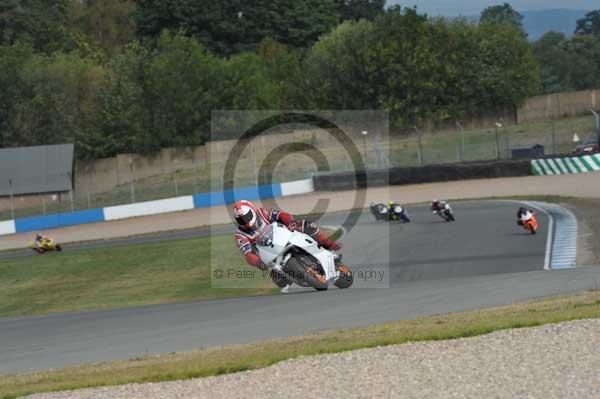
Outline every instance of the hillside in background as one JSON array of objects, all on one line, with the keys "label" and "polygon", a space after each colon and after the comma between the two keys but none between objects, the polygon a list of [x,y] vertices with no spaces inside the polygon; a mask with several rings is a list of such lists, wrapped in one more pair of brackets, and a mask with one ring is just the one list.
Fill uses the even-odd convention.
[{"label": "hillside in background", "polygon": [[576,25],[577,20],[583,17],[588,12],[585,10],[551,9],[553,10],[519,11],[524,17],[523,21],[523,25],[529,36],[529,40],[537,40],[545,33],[551,30],[557,31],[569,36],[573,35]]}]

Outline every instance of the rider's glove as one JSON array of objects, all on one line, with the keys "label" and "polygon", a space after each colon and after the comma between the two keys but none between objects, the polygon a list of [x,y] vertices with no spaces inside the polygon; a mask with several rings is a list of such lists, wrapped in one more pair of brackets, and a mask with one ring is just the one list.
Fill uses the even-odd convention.
[{"label": "rider's glove", "polygon": [[300,228],[300,224],[296,221],[292,220],[287,226],[290,231],[298,231]]}]

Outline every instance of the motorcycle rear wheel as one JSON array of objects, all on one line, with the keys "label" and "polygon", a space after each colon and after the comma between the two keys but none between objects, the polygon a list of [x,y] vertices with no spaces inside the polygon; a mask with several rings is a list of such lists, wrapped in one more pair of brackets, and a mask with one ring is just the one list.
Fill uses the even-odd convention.
[{"label": "motorcycle rear wheel", "polygon": [[328,285],[325,276],[316,272],[310,267],[306,265],[295,257],[291,257],[286,264],[286,268],[292,276],[297,278],[299,277],[310,286],[320,291],[328,289]]}]

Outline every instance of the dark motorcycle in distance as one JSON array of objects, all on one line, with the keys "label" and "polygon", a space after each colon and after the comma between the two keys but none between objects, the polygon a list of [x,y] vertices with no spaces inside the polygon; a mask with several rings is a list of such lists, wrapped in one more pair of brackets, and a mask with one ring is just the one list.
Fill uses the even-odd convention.
[{"label": "dark motorcycle in distance", "polygon": [[371,203],[370,208],[371,211],[377,221],[399,221],[403,223],[411,223],[407,213],[405,208],[397,204],[393,204],[389,206],[382,203]]}]

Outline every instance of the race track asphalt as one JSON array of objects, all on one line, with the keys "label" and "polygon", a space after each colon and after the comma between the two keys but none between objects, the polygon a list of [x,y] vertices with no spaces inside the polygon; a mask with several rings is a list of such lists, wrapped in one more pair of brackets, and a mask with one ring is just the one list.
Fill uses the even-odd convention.
[{"label": "race track asphalt", "polygon": [[[130,358],[142,355],[185,351],[223,344],[243,343],[272,338],[300,335],[326,329],[359,326],[421,316],[494,306],[535,298],[589,289],[600,286],[600,267],[582,267],[569,270],[543,271],[548,220],[540,214],[541,231],[535,236],[525,234],[515,223],[516,204],[509,202],[486,202],[458,202],[454,207],[457,218],[455,223],[446,223],[422,207],[408,207],[413,224],[376,223],[368,211],[362,214],[358,224],[344,238],[344,259],[358,278],[351,290],[303,291],[282,295],[161,305],[92,312],[83,312],[33,317],[0,319],[0,373],[20,372]],[[344,215],[325,216],[320,225],[335,225],[343,221]]]}]

